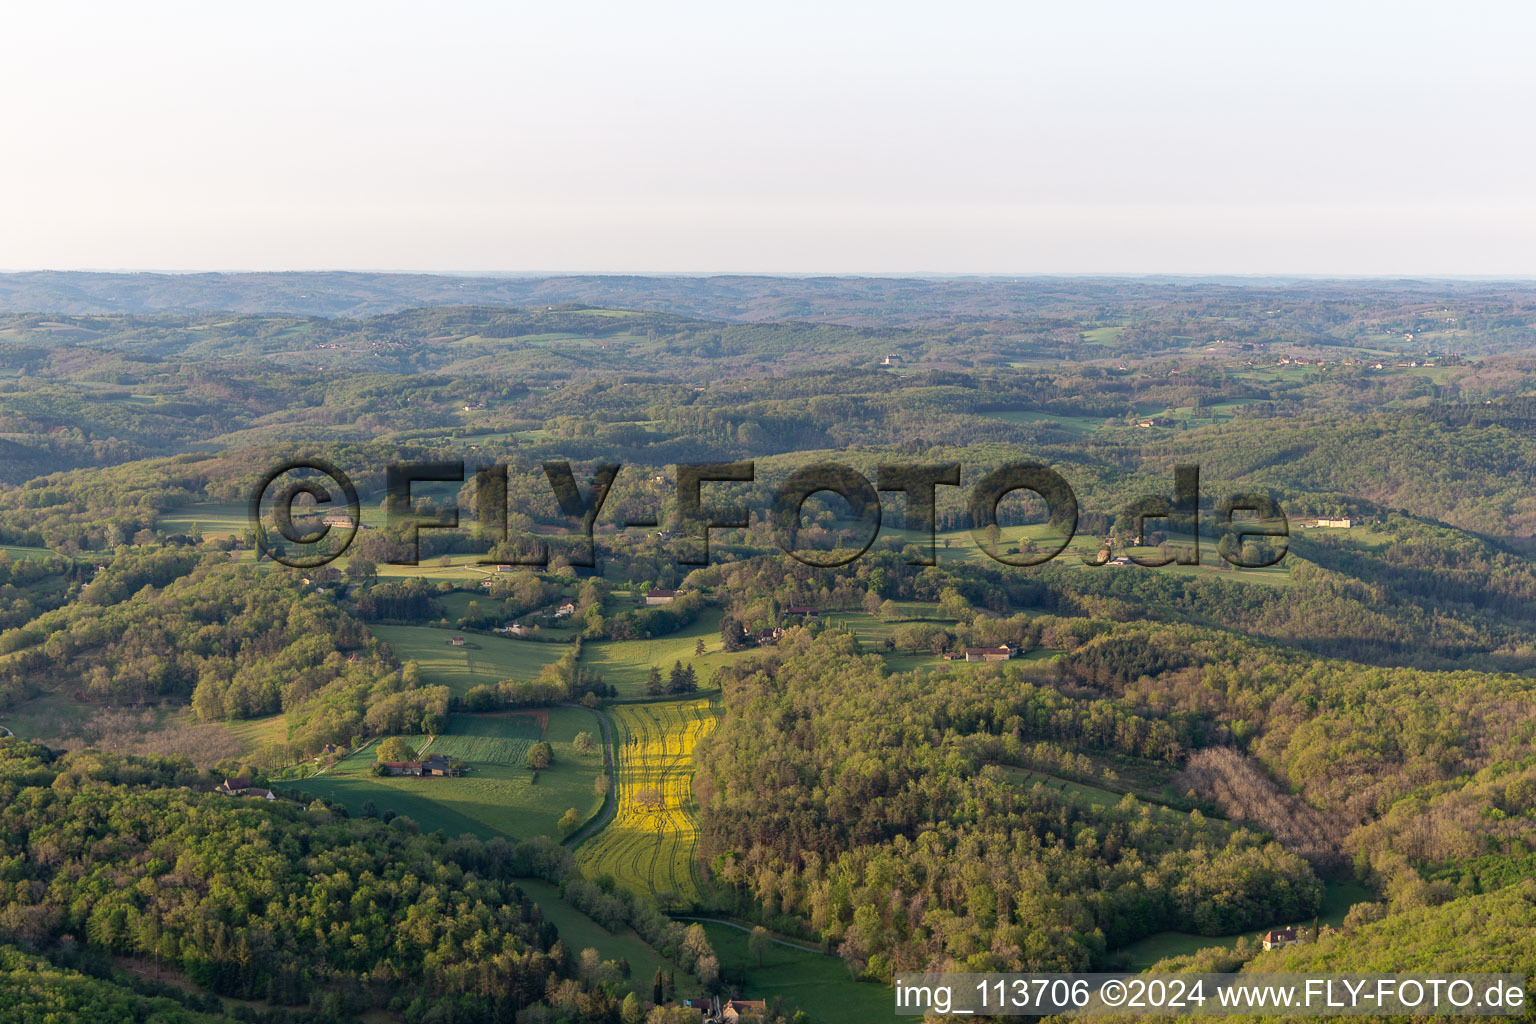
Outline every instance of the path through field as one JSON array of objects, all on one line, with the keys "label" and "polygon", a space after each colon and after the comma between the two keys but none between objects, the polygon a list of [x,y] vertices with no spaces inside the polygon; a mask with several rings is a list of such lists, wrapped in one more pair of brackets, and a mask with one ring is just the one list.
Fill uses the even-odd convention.
[{"label": "path through field", "polygon": [[[563,841],[566,846],[573,849],[589,839],[607,826],[616,816],[618,810],[616,773],[614,758],[616,731],[607,713],[600,709],[592,709],[600,724],[604,761],[604,769],[609,781],[609,792],[598,814]],[[582,706],[566,702],[566,707],[577,707]]]}]

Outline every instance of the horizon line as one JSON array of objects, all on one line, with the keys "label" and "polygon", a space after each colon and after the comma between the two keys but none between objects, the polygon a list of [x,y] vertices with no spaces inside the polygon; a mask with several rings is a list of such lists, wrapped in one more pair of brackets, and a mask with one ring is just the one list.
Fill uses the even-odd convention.
[{"label": "horizon line", "polygon": [[587,277],[707,278],[714,277],[750,277],[792,279],[840,278],[861,279],[991,280],[1018,279],[1146,279],[1169,278],[1205,280],[1216,279],[1276,279],[1306,281],[1437,281],[1536,282],[1536,272],[1419,272],[1209,271],[865,271],[636,270],[445,270],[337,267],[268,269],[68,268],[38,267],[30,268],[0,268],[0,277],[42,274],[93,274],[98,275],[184,277],[215,275],[232,276],[326,274],[456,277],[497,279]]}]

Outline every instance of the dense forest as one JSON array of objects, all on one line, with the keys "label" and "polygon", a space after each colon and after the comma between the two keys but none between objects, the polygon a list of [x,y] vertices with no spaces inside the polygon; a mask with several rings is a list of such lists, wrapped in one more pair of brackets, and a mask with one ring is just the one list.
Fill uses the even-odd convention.
[{"label": "dense forest", "polygon": [[[126,759],[81,753],[59,761],[45,749],[0,739],[0,856],[7,895],[0,926],[12,941],[35,947],[54,941],[143,959],[172,970],[209,992],[281,1006],[314,1006],[314,1019],[331,1019],[388,1004],[409,1019],[422,1019],[428,1003],[455,1002],[476,1019],[510,1020],[575,976],[574,952],[564,947],[510,878],[551,870],[544,862],[559,851],[423,836],[408,819],[353,821],[321,803],[243,806],[213,794],[185,761]],[[134,994],[69,986],[68,998],[130,1016],[143,1001]],[[20,983],[23,957],[11,949],[0,953],[7,963],[5,990],[47,1006],[49,983]],[[569,997],[583,1006],[576,1020],[609,1020],[618,1001],[578,983]],[[168,1020],[201,1018],[164,1011]]]},{"label": "dense forest", "polygon": [[707,812],[704,847],[722,881],[766,917],[803,917],[859,968],[883,976],[939,963],[956,970],[1071,971],[1104,966],[1108,949],[1154,932],[1176,928],[1217,935],[1253,928],[1275,916],[1304,917],[1316,912],[1321,888],[1309,865],[1267,838],[1190,811],[1187,815],[1144,804],[1131,795],[1110,810],[1087,808],[998,767],[1026,764],[1021,749],[1039,740],[1174,763],[1189,742],[1168,719],[1143,718],[1110,701],[1073,701],[1008,671],[933,690],[924,677],[883,676],[878,659],[857,659],[846,634],[783,643],[772,662],[745,666],[724,682],[729,713],[700,762]]}]

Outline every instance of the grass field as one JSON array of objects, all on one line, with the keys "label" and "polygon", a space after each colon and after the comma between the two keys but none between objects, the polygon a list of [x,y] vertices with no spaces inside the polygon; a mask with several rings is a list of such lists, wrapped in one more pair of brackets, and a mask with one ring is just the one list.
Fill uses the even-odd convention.
[{"label": "grass field", "polygon": [[611,716],[616,727],[618,808],[614,820],[577,850],[578,861],[589,878],[606,873],[630,889],[654,895],[663,906],[687,905],[699,895],[694,855],[698,837],[692,788],[693,770],[692,753],[699,740],[715,727],[719,709],[709,700],[697,699],[614,707]]},{"label": "grass field", "polygon": [[1082,339],[1085,344],[1102,345],[1112,345],[1127,328],[1123,326],[1105,326],[1087,330],[1082,333]]},{"label": "grass field", "polygon": [[447,642],[456,632],[430,627],[376,625],[370,628],[377,637],[389,644],[397,659],[417,661],[424,682],[449,686],[455,694],[463,694],[475,685],[496,683],[504,679],[531,680],[546,665],[556,661],[570,650],[567,646],[476,634],[466,636],[467,646],[453,647]]},{"label": "grass field", "polygon": [[894,1019],[892,990],[884,985],[850,980],[846,967],[838,957],[771,943],[759,966],[758,958],[747,949],[749,934],[723,924],[705,923],[704,928],[724,968],[732,975],[739,971],[744,977],[743,991],[746,998],[773,1000],[777,996],[808,1013],[818,1022],[867,1022]]},{"label": "grass field", "polygon": [[462,591],[457,591],[450,593],[436,595],[436,599],[442,610],[443,617],[451,622],[469,615],[469,605],[473,602],[483,609],[487,609],[499,603],[493,601],[482,593],[473,595]]},{"label": "grass field", "polygon": [[[962,670],[979,667],[986,663],[944,660],[930,652],[886,651],[884,645],[887,638],[892,638],[896,629],[907,623],[920,620],[930,622],[937,627],[952,628],[955,622],[938,618],[934,606],[909,601],[906,605],[913,618],[888,622],[864,612],[831,612],[822,617],[825,625],[838,627],[854,633],[866,653],[880,654],[889,672],[908,672],[918,669]],[[1054,657],[1062,652],[1049,648],[1035,648],[1017,657],[1015,661],[1039,661]]]},{"label": "grass field", "polygon": [[544,735],[543,716],[530,713],[506,715],[478,715],[458,714],[450,716],[447,731],[436,737],[430,747],[431,752],[471,763],[525,766],[528,749]]},{"label": "grass field", "polygon": [[[1119,950],[1129,957],[1131,969],[1141,971],[1168,957],[1189,955],[1203,949],[1217,946],[1232,947],[1245,935],[1255,939],[1271,927],[1284,927],[1290,925],[1311,925],[1311,921],[1284,921],[1247,933],[1224,936],[1202,936],[1178,932],[1164,932],[1149,936]],[[1339,927],[1350,909],[1355,903],[1370,901],[1376,898],[1370,890],[1358,882],[1326,882],[1322,910],[1318,916],[1321,924]]]},{"label": "grass field", "polygon": [[[467,832],[488,839],[499,835],[523,840],[540,834],[558,838],[557,820],[568,808],[575,807],[584,821],[602,806],[594,791],[594,780],[602,770],[602,757],[577,755],[571,743],[578,731],[601,736],[597,715],[583,708],[557,707],[548,710],[548,725],[543,737],[554,749],[555,763],[537,774],[517,760],[480,760],[475,756],[499,759],[511,758],[535,740],[532,714],[452,715],[448,731],[433,739],[427,750],[466,760],[471,770],[464,776],[451,778],[374,777],[369,769],[376,759],[376,746],[369,745],[346,757],[327,773],[297,783],[307,792],[342,803],[356,815],[365,801],[413,818],[426,832],[441,829],[451,835]],[[427,737],[411,737],[418,750]]]},{"label": "grass field", "polygon": [[39,740],[67,734],[82,718],[89,716],[89,710],[62,694],[53,691],[0,711],[0,723],[24,739]]},{"label": "grass field", "polygon": [[207,538],[242,537],[250,528],[247,504],[242,503],[200,503],[160,515],[157,525],[170,532],[190,532],[194,526]]},{"label": "grass field", "polygon": [[[676,661],[693,665],[700,687],[707,687],[711,676],[716,669],[742,656],[742,652],[730,653],[724,651],[719,631],[721,614],[720,609],[705,609],[695,622],[677,633],[649,639],[590,642],[583,644],[581,666],[600,672],[604,682],[615,686],[621,696],[642,696],[651,665],[657,666],[665,677]],[[694,654],[699,640],[704,640],[706,653],[702,656]]]},{"label": "grass field", "polygon": [[[247,503],[243,502],[202,502],[169,511],[159,517],[158,525],[166,529],[188,531],[195,524],[206,537],[241,536],[250,528]],[[364,500],[359,509],[362,522],[370,528],[382,528],[387,521],[381,503]],[[295,504],[295,514],[301,512],[301,505]]]},{"label": "grass field", "polygon": [[39,558],[57,554],[49,548],[12,545],[0,545],[0,551],[6,552],[12,559],[23,558]]},{"label": "grass field", "polygon": [[916,602],[901,602],[899,606],[906,617],[900,620],[887,621],[863,611],[846,611],[828,612],[821,617],[826,626],[834,626],[852,631],[866,650],[877,651],[882,649],[885,641],[894,637],[895,631],[902,626],[917,621],[926,621],[948,629],[955,624],[953,620],[941,619],[937,616],[936,605]]},{"label": "grass field", "polygon": [[864,612],[832,612],[822,616],[824,625],[848,630],[856,636],[866,653],[880,654],[889,672],[907,672],[926,667],[950,666],[957,663],[946,662],[927,652],[887,651],[884,646],[887,639],[892,639],[897,628],[912,621],[925,620],[942,627],[953,627],[954,621],[937,619],[935,605],[903,601],[903,608],[912,618],[895,621],[886,621]]},{"label": "grass field", "polygon": [[1055,414],[1042,410],[1006,410],[1003,411],[983,413],[984,418],[1017,424],[1039,423],[1051,425],[1059,429],[1078,436],[1086,436],[1094,433],[1104,426],[1105,417],[1075,416]]},{"label": "grass field", "polygon": [[[1154,568],[1135,566],[1113,566],[1091,567],[1082,564],[1080,559],[1074,559],[1078,566],[1087,571],[1147,571],[1164,572],[1177,575],[1193,575],[1205,579],[1218,579],[1275,586],[1291,586],[1288,558],[1275,565],[1266,568],[1240,569],[1233,567],[1219,556],[1215,537],[1201,535],[1200,566],[1171,564]],[[1116,555],[1133,555],[1145,558],[1157,558],[1157,549],[1149,547],[1117,549]],[[1171,532],[1166,535],[1171,546],[1188,545],[1194,540],[1191,535]]]},{"label": "grass field", "polygon": [[[977,542],[969,529],[935,532],[935,553],[940,565],[966,562],[994,567],[999,566]],[[1002,553],[1007,554],[1023,538],[1034,540],[1042,551],[1055,547],[1062,539],[1060,533],[1046,523],[1009,526],[1003,528],[999,546]],[[897,528],[882,528],[881,537],[889,536],[902,544],[912,544],[925,549],[929,539],[921,534]],[[1069,551],[1058,556],[1058,560],[1068,557]]]},{"label": "grass field", "polygon": [[[1101,539],[1078,532],[1067,548],[1051,562],[1090,572],[1153,571],[1246,583],[1287,586],[1291,583],[1287,559],[1277,565],[1260,569],[1235,569],[1219,556],[1215,537],[1203,535],[1201,539],[1201,564],[1197,566],[1170,565],[1151,569],[1145,567],[1087,566],[1082,561],[1082,556],[1094,556],[1099,549]],[[941,565],[968,563],[995,568],[999,566],[973,537],[970,529],[936,532],[936,556]],[[1004,527],[999,546],[1003,555],[1009,555],[1022,537],[1033,540],[1042,554],[1060,544],[1062,535],[1046,523]],[[880,538],[893,538],[903,544],[926,545],[927,538],[901,529],[882,528]],[[1144,557],[1156,557],[1156,550],[1151,548],[1115,550],[1114,555],[1133,554]],[[1188,535],[1169,534],[1171,544],[1189,543]]]},{"label": "grass field", "polygon": [[575,954],[586,948],[596,948],[604,959],[625,959],[631,967],[630,988],[643,998],[650,999],[652,979],[658,967],[675,971],[678,986],[684,991],[691,991],[698,982],[672,962],[665,959],[630,927],[616,933],[609,931],[564,899],[555,885],[539,879],[518,879],[517,883],[537,904],[544,918],[554,924],[562,941]]},{"label": "grass field", "polygon": [[[470,615],[470,604],[476,604],[481,614],[494,614],[502,605],[501,601],[490,598],[484,590],[473,594],[462,591],[456,591],[451,593],[437,595],[437,600],[443,611],[443,617],[452,622]],[[528,624],[538,624],[545,628],[554,625],[554,621],[546,621],[535,615],[527,615],[520,617]]]},{"label": "grass field", "polygon": [[[1113,795],[1116,802],[1126,792],[1135,793],[1139,798],[1158,803],[1171,797],[1169,792],[1177,770],[1163,763],[1129,756],[1102,754],[1079,749],[1073,753],[1081,765],[1102,778],[1103,782],[1094,781],[1088,784],[1090,788],[1100,789]],[[1044,778],[1058,778],[1046,774]],[[1015,769],[1024,773],[1028,769]]]},{"label": "grass field", "polygon": [[[445,580],[455,582],[466,580],[480,581],[490,574],[490,567],[480,564],[481,554],[460,554],[449,557],[448,564],[444,565],[441,559],[424,559],[416,566],[381,563],[377,565],[377,573],[380,578],[421,578],[431,581]],[[338,568],[344,568],[348,560],[344,558],[335,563]]]},{"label": "grass field", "polygon": [[[1001,766],[1001,770],[1021,788],[1029,789],[1037,784],[1073,803],[1102,810],[1118,805],[1126,797],[1127,790],[1118,790],[1089,784],[1030,769],[1010,766]],[[1165,805],[1141,792],[1136,797],[1155,814],[1172,819],[1186,817],[1188,813]]]},{"label": "grass field", "polygon": [[225,723],[225,729],[238,739],[246,753],[253,753],[266,745],[286,743],[288,738],[288,727],[285,713],[281,713],[265,717]]}]

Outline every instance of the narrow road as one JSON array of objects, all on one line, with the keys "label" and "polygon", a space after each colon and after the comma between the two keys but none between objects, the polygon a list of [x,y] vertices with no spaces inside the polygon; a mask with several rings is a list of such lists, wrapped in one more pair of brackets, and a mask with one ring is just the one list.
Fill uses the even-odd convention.
[{"label": "narrow road", "polygon": [[618,804],[616,769],[616,748],[614,744],[614,729],[606,713],[600,709],[588,709],[582,704],[571,702],[562,702],[562,706],[583,708],[591,711],[599,718],[606,771],[609,782],[609,789],[602,808],[595,817],[562,841],[567,848],[573,849],[608,825],[616,816]]},{"label": "narrow road", "polygon": [[[729,919],[723,918],[686,915],[672,915],[674,919],[718,924],[749,933],[753,931],[752,927]],[[769,939],[776,944],[822,955],[828,955],[821,947],[800,942],[800,941],[778,937],[770,932]]]}]

